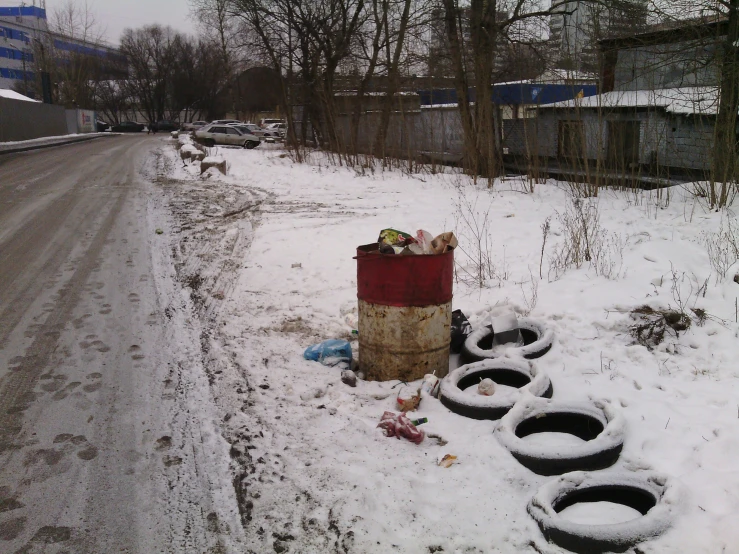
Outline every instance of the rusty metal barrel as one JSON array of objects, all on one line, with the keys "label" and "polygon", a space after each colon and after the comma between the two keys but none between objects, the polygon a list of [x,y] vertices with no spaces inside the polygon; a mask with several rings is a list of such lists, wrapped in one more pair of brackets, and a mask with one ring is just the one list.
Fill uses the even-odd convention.
[{"label": "rusty metal barrel", "polygon": [[453,250],[439,255],[389,255],[380,253],[376,243],[357,247],[357,283],[359,306],[359,365],[367,380],[387,381],[396,379],[406,381],[421,379],[426,373],[434,373],[440,378],[448,374],[451,330],[454,261]]}]

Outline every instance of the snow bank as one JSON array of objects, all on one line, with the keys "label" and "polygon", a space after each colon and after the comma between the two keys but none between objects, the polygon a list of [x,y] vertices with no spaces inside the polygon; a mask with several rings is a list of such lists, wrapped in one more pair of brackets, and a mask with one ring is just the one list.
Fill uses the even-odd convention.
[{"label": "snow bank", "polygon": [[8,89],[0,89],[0,97],[14,100],[18,100],[38,103],[39,101],[35,100],[24,95]]},{"label": "snow bank", "polygon": [[[305,347],[326,339],[350,337],[356,321],[356,246],[374,240],[381,229],[454,231],[460,242],[456,257],[460,277],[473,270],[474,238],[459,212],[485,221],[491,238],[487,252],[497,271],[480,286],[460,279],[455,285],[453,306],[462,310],[475,328],[494,310],[510,309],[544,323],[557,337],[553,347],[536,365],[552,379],[556,402],[581,402],[595,397],[618,405],[629,430],[618,463],[606,472],[659,471],[689,491],[682,514],[676,512],[673,527],[641,548],[654,554],[732,552],[739,540],[736,516],[739,511],[739,436],[736,432],[739,391],[739,343],[734,308],[739,286],[730,280],[717,283],[702,239],[718,229],[723,215],[706,209],[682,190],[624,193],[603,189],[595,201],[610,242],[615,234],[629,242],[618,256],[619,279],[600,277],[586,265],[549,280],[550,258],[565,236],[555,212],[564,213],[569,198],[565,186],[554,182],[536,186],[534,194],[521,194],[525,181],[510,177],[490,190],[454,172],[410,174],[330,165],[319,153],[309,154],[308,164],[294,164],[282,149],[265,146],[252,151],[222,149],[232,174],[218,182],[222,195],[245,190],[258,208],[248,257],[236,260],[241,276],[218,317],[224,359],[234,360],[243,377],[230,388],[252,388],[247,401],[233,399],[228,424],[248,431],[255,473],[244,477],[253,507],[248,532],[255,551],[272,551],[273,533],[292,535],[291,551],[324,552],[345,544],[347,551],[422,553],[441,547],[444,552],[509,553],[560,552],[546,541],[525,507],[539,487],[550,481],[521,466],[493,436],[498,422],[473,420],[451,413],[434,398],[424,398],[414,417],[428,417],[421,446],[386,438],[375,428],[384,410],[395,410],[395,383],[358,382],[355,389],[341,383],[339,371],[301,359]],[[676,306],[678,295],[688,307],[704,308],[712,317],[651,350],[632,341],[630,310],[643,304]],[[551,216],[551,226],[540,280],[541,225]],[[445,454],[457,455],[457,463],[446,469],[436,465]],[[175,166],[182,176],[194,175],[194,169]],[[306,393],[316,388],[324,392],[319,399]],[[464,200],[473,208],[464,213]]]}]

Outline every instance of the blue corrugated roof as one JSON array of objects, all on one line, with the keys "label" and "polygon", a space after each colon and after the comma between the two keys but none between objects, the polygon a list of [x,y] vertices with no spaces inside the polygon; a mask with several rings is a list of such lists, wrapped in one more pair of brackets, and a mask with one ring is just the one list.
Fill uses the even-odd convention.
[{"label": "blue corrugated roof", "polygon": [[[572,99],[578,96],[589,97],[597,94],[597,85],[591,85],[534,84],[530,83],[514,83],[493,85],[492,98],[493,103],[504,105],[528,105],[545,104]],[[456,89],[435,89],[433,90],[418,91],[422,105],[453,104],[457,103]],[[471,102],[476,100],[475,89],[471,87],[468,91],[468,97]]]},{"label": "blue corrugated roof", "polygon": [[22,7],[0,7],[0,17],[12,17],[25,16],[36,17],[46,19],[46,10],[39,7],[32,6],[28,7],[24,6]]}]

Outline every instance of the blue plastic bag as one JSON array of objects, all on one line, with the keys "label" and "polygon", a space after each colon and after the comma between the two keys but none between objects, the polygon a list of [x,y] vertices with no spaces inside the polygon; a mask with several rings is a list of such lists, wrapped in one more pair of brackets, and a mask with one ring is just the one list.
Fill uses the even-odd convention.
[{"label": "blue plastic bag", "polygon": [[350,366],[352,358],[352,351],[350,343],[345,340],[331,339],[307,348],[304,353],[304,359],[312,361],[317,361],[325,365],[331,366],[335,366],[339,364]]}]

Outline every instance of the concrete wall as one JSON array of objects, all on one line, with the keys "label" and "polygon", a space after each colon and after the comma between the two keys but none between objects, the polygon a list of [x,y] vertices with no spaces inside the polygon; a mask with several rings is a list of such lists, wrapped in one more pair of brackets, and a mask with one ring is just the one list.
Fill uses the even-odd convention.
[{"label": "concrete wall", "polygon": [[[403,113],[394,111],[391,115],[385,145],[385,152],[375,152],[373,144],[380,121],[381,114],[377,112],[370,112],[360,116],[357,143],[358,152],[373,153],[380,156],[387,155],[402,157],[414,156],[418,149],[420,133],[418,128],[419,112]],[[351,125],[352,115],[338,115],[336,123],[339,139],[346,144],[351,144],[352,140],[351,131]]]},{"label": "concrete wall", "polygon": [[[650,170],[673,168],[691,170],[708,170],[711,164],[713,137],[713,118],[702,118],[669,114],[661,110],[647,111],[612,111],[600,114],[595,110],[580,110],[576,113],[563,110],[542,110],[538,117],[503,121],[503,144],[509,155],[523,161],[535,157],[556,160],[559,155],[559,122],[563,120],[582,120],[585,137],[585,157],[590,160],[607,161],[609,121],[636,121],[640,122],[639,137],[639,164]],[[367,113],[360,118],[358,151],[373,154],[450,161],[459,161],[463,153],[463,136],[459,114],[456,108],[424,108],[419,111],[392,114],[385,152],[373,152],[373,142],[379,120],[379,113]],[[337,122],[340,134],[348,144],[351,121],[350,116],[339,116]]]},{"label": "concrete wall", "polygon": [[43,137],[64,135],[68,134],[65,107],[32,102],[0,98],[0,142],[28,140]]},{"label": "concrete wall", "polygon": [[614,82],[614,90],[648,90],[689,86],[718,86],[717,45],[708,41],[683,41],[671,44],[651,45],[619,50],[615,67]]},{"label": "concrete wall", "polygon": [[711,166],[713,138],[713,118],[702,118],[669,114],[661,111],[641,112],[612,112],[600,115],[595,111],[582,111],[576,115],[560,110],[542,111],[538,118],[504,121],[504,144],[508,149],[509,154],[521,158],[538,157],[553,158],[558,157],[559,121],[582,119],[585,136],[585,156],[591,160],[606,160],[608,149],[608,121],[640,121],[639,154],[639,164],[653,168],[681,168],[693,170],[708,170]]}]

